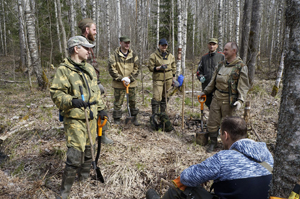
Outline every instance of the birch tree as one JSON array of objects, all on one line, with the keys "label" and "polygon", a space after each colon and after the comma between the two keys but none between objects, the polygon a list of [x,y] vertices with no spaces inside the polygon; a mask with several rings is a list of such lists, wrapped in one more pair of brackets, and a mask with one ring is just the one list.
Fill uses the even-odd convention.
[{"label": "birch tree", "polygon": [[178,25],[177,23],[178,31],[178,50],[177,63],[177,67],[176,72],[177,76],[181,74],[181,59],[182,53],[181,55],[182,51],[182,21],[181,17],[182,11],[182,4],[181,0],[177,0],[178,19]]},{"label": "birch tree", "polygon": [[222,17],[223,13],[222,15],[223,5],[223,0],[219,0],[219,28],[218,26],[219,31],[218,34],[219,32],[218,40],[219,50],[222,51],[223,51],[223,27],[222,23],[223,24],[222,20],[224,19]]},{"label": "birch tree", "polygon": [[159,43],[159,30],[160,20],[159,22],[160,18],[160,0],[157,0],[157,24],[156,31],[156,35],[157,47]]},{"label": "birch tree", "polygon": [[19,67],[23,69],[25,68],[26,62],[26,42],[25,38],[24,15],[23,6],[25,6],[21,3],[23,2],[22,0],[18,0],[18,10],[19,28],[19,33],[20,51],[20,60]]},{"label": "birch tree", "polygon": [[273,57],[274,58],[277,60],[279,60],[276,58],[280,56],[278,56],[280,49],[280,41],[282,33],[281,31],[281,27],[282,23],[281,22],[283,6],[282,4],[282,0],[278,0],[278,9],[276,17],[276,38],[275,42],[276,40],[275,47],[275,53]]},{"label": "birch tree", "polygon": [[118,27],[118,38],[120,38],[122,34],[121,27],[121,11],[120,0],[117,0],[117,13]]},{"label": "birch tree", "polygon": [[106,19],[107,35],[107,43],[108,57],[110,57],[110,50],[111,52],[110,48],[111,50],[110,43],[110,24],[109,20],[110,14],[110,7],[109,0],[105,0],[106,6]]},{"label": "birch tree", "polygon": [[183,19],[182,28],[182,52],[181,63],[182,73],[181,73],[184,77],[185,73],[185,67],[186,55],[187,37],[187,21],[188,13],[187,15],[188,10],[187,9],[189,1],[190,0],[184,0],[186,1],[182,1],[182,21]]},{"label": "birch tree", "polygon": [[57,2],[57,7],[58,17],[58,21],[60,25],[60,27],[62,31],[63,42],[64,56],[66,57],[68,56],[67,47],[67,43],[66,34],[64,26],[62,19],[61,12],[61,7],[60,0],[56,0]]},{"label": "birch tree", "polygon": [[244,62],[245,63],[247,63],[247,55],[249,39],[250,26],[251,22],[252,1],[253,0],[247,0],[246,2],[245,0],[243,11],[243,23],[242,34],[242,38],[240,48],[240,56]]},{"label": "birch tree", "polygon": [[237,12],[236,21],[236,26],[235,30],[236,34],[236,42],[239,47],[239,34],[240,18],[240,0],[236,0],[236,14]]},{"label": "birch tree", "polygon": [[171,14],[172,28],[172,53],[175,54],[175,37],[174,22],[174,0],[171,0],[171,10],[172,8]]},{"label": "birch tree", "polygon": [[[74,0],[70,0],[70,12],[69,10],[70,16],[70,23],[71,37],[75,36],[75,28],[74,17],[75,19],[74,14]],[[58,22],[57,25],[58,27]]]},{"label": "birch tree", "polygon": [[248,62],[248,69],[249,73],[248,74],[249,78],[249,82],[252,87],[254,81],[255,69],[258,51],[259,42],[260,23],[261,25],[262,1],[260,0],[253,0],[252,9],[251,23],[249,39],[249,48],[247,58]]},{"label": "birch tree", "polygon": [[291,191],[296,183],[299,182],[300,170],[298,165],[300,164],[300,149],[299,151],[300,143],[300,112],[299,105],[300,93],[299,86],[300,72],[299,74],[300,66],[300,34],[299,36],[300,28],[300,4],[299,0],[287,0],[286,18],[286,30],[289,36],[287,53],[285,58],[285,62],[283,84],[277,131],[276,145],[274,155],[274,169],[270,191],[270,195],[273,196],[286,198],[290,195]]},{"label": "birch tree", "polygon": [[2,0],[2,9],[3,23],[3,27],[4,43],[4,47],[3,45],[4,49],[4,55],[7,56],[7,36],[6,29],[7,31],[6,26],[6,16],[5,12],[6,14],[4,7],[4,0]]},{"label": "birch tree", "polygon": [[86,7],[86,0],[81,0],[81,12],[82,18],[87,18]]},{"label": "birch tree", "polygon": [[95,23],[96,21],[96,11],[97,7],[96,0],[92,0],[91,5],[92,3],[92,18]]},{"label": "birch tree", "polygon": [[58,15],[57,2],[58,1],[54,0],[54,5],[55,9],[54,7],[55,13],[56,23],[56,27],[58,38],[58,45],[60,54],[62,54],[62,48],[61,39],[59,26]]},{"label": "birch tree", "polygon": [[45,89],[46,85],[45,86],[45,82],[42,76],[41,62],[40,59],[38,52],[38,48],[36,38],[35,21],[35,17],[33,13],[31,7],[30,2],[31,1],[27,0],[25,2],[25,18],[27,30],[28,46],[31,59],[31,63],[37,79],[38,85],[41,89]]}]

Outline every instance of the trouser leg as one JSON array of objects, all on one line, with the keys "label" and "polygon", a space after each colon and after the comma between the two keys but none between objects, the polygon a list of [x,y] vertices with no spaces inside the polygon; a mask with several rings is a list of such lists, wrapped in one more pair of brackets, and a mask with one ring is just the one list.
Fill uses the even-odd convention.
[{"label": "trouser leg", "polygon": [[126,90],[124,89],[119,89],[115,88],[114,91],[114,99],[115,97],[114,106],[113,114],[114,122],[116,123],[120,123],[120,119],[122,116],[122,111],[121,109],[123,102]]},{"label": "trouser leg", "polygon": [[151,101],[152,109],[152,115],[158,113],[159,111],[160,102],[155,100],[153,97]]}]

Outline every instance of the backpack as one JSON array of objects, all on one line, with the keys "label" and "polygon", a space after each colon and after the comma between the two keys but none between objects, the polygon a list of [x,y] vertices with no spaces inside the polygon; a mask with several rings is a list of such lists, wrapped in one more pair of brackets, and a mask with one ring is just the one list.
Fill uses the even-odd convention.
[{"label": "backpack", "polygon": [[169,132],[173,130],[173,126],[170,120],[168,115],[164,112],[162,113],[157,113],[153,114],[150,118],[150,125],[152,129],[156,131],[160,130],[163,131],[163,126],[165,123],[165,132]]}]

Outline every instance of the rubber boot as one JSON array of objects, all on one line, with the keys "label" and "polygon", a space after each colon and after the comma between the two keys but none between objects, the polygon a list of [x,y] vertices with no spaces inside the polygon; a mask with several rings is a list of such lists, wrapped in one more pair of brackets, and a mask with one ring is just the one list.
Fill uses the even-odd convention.
[{"label": "rubber boot", "polygon": [[160,103],[160,113],[166,112],[166,109],[167,105],[165,99],[166,98],[162,98],[162,99]]},{"label": "rubber boot", "polygon": [[209,132],[210,141],[211,139],[210,145],[207,150],[208,153],[213,152],[217,145],[217,140],[218,132],[212,132],[214,133]]},{"label": "rubber boot", "polygon": [[84,158],[84,163],[82,163],[80,168],[77,171],[78,177],[80,181],[84,181],[87,180],[90,175],[90,171],[92,162],[91,149],[90,145],[85,147]]},{"label": "rubber boot", "polygon": [[152,115],[157,114],[159,112],[159,108],[160,102],[159,102],[154,99],[151,100],[152,110]]},{"label": "rubber boot", "polygon": [[160,197],[158,193],[153,189],[152,188],[150,189],[146,192],[146,199],[160,199]]},{"label": "rubber boot", "polygon": [[121,124],[121,119],[120,119],[122,116],[122,111],[120,110],[114,110],[113,112],[114,124],[119,125]]},{"label": "rubber boot", "polygon": [[109,139],[106,135],[106,131],[103,131],[102,129],[102,134],[101,143],[108,144],[113,144],[113,140]]},{"label": "rubber boot", "polygon": [[58,198],[67,199],[68,196],[71,190],[71,188],[75,180],[76,174],[76,167],[71,167],[73,166],[66,165],[64,171],[62,178],[62,182],[61,186],[60,197],[56,197]]},{"label": "rubber boot", "polygon": [[137,118],[137,114],[139,113],[139,109],[135,108],[134,109],[130,109],[132,117],[133,117],[131,121],[135,126],[140,126],[140,125]]}]

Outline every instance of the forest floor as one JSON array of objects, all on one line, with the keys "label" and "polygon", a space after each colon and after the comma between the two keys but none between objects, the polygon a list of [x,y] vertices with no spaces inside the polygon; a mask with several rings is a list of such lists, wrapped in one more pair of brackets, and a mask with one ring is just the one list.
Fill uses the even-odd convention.
[{"label": "forest floor", "polygon": [[[2,57],[0,61],[0,92],[1,96],[0,107],[0,198],[54,198],[59,192],[66,154],[66,142],[62,126],[58,119],[58,110],[50,98],[49,89],[42,91],[38,90],[35,81],[30,92],[27,76],[20,72],[14,72],[12,63],[10,59]],[[151,76],[146,66],[143,66],[144,77],[144,102],[143,104],[142,87],[140,82],[137,90],[138,108],[140,109],[139,120],[142,125],[138,127],[132,126],[126,129],[124,125],[116,126],[112,123],[107,133],[110,138],[114,140],[114,145],[102,145],[101,154],[98,164],[105,179],[105,184],[89,179],[83,183],[75,181],[69,198],[134,199],[145,198],[146,191],[150,188],[155,188],[161,195],[169,187],[161,182],[161,178],[170,181],[176,178],[183,170],[191,165],[199,163],[223,148],[220,139],[217,150],[213,153],[206,153],[207,146],[201,146],[195,143],[195,132],[201,132],[199,125],[191,125],[182,129],[180,125],[170,132],[153,131],[150,127],[149,118],[151,114],[152,83]],[[253,87],[249,92],[247,98],[251,103],[251,120],[252,126],[262,141],[267,143],[269,149],[274,152],[276,140],[276,130],[280,103],[281,89],[275,98],[270,95],[274,83],[275,69],[272,73],[265,71],[258,71]],[[191,92],[185,94],[185,120],[188,124],[190,119],[200,119],[200,108],[197,98],[201,87],[199,82],[196,78],[194,86],[198,92],[194,94],[193,101]],[[102,82],[106,89],[105,99],[107,103],[107,110],[112,120],[113,96],[113,90],[111,86],[111,79],[106,68],[106,64],[104,60],[100,63]],[[173,123],[176,117],[181,125],[182,99],[182,93],[176,93],[170,100],[168,104],[168,112]],[[186,91],[191,91],[192,87],[191,62],[186,68]],[[47,67],[46,72],[50,82],[54,76],[55,70]],[[252,129],[249,133],[250,139],[259,140]],[[123,105],[124,112],[122,120],[126,118],[126,101]],[[244,109],[240,109],[236,114],[242,117]],[[205,118],[209,117],[207,107],[205,107]],[[12,83],[3,80],[14,81],[14,73],[16,82]],[[31,80],[36,81],[33,74]],[[191,105],[194,100],[194,109]]]}]

